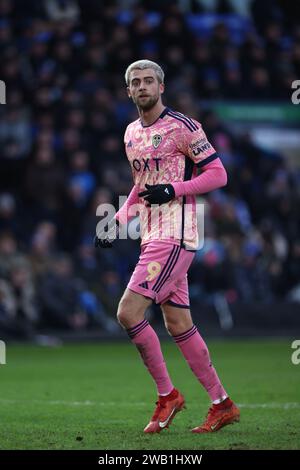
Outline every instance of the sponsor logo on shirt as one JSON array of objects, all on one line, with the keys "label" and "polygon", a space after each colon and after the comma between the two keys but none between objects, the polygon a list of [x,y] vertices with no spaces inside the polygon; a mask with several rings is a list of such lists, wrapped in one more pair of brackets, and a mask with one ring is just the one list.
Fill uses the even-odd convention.
[{"label": "sponsor logo on shirt", "polygon": [[193,150],[193,154],[196,156],[203,152],[205,152],[205,151],[210,149],[211,147],[212,146],[208,143],[198,148]]},{"label": "sponsor logo on shirt", "polygon": [[160,164],[161,158],[151,158],[153,159],[147,158],[143,158],[140,160],[135,158],[132,162],[132,167],[138,172],[143,171],[141,172],[150,171],[155,171],[153,170],[159,171],[160,169]]},{"label": "sponsor logo on shirt", "polygon": [[193,149],[201,146],[206,143],[207,143],[207,139],[206,138],[202,138],[190,144],[189,145],[190,149],[193,150]]},{"label": "sponsor logo on shirt", "polygon": [[210,149],[211,148],[211,144],[204,138],[205,139],[201,139],[194,143],[190,145],[190,147],[194,156],[196,156]]}]

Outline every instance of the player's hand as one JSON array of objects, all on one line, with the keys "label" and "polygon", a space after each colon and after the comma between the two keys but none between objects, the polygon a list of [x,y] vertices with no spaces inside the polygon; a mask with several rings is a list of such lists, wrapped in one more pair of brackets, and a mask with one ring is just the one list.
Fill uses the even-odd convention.
[{"label": "player's hand", "polygon": [[114,240],[118,237],[119,233],[119,224],[118,220],[112,220],[106,227],[104,231],[98,234],[94,237],[94,244],[95,248],[101,247],[102,248],[112,248]]},{"label": "player's hand", "polygon": [[174,187],[170,184],[161,184],[153,185],[145,184],[146,190],[138,194],[139,197],[143,197],[145,201],[147,201],[150,205],[155,204],[163,204],[168,202],[175,198],[175,192]]}]

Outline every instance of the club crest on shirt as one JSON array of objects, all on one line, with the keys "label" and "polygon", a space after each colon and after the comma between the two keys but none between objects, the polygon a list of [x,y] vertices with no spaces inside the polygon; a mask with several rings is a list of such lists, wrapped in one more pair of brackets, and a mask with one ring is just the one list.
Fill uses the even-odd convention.
[{"label": "club crest on shirt", "polygon": [[158,148],[158,147],[162,141],[162,139],[161,135],[157,134],[156,134],[152,136],[152,142],[153,146],[155,149]]}]

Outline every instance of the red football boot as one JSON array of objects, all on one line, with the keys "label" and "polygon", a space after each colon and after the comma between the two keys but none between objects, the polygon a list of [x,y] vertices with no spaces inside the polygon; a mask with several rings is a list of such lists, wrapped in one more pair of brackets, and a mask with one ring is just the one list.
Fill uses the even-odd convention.
[{"label": "red football boot", "polygon": [[233,424],[235,422],[239,422],[240,418],[240,412],[237,406],[228,398],[223,402],[217,405],[212,405],[209,409],[205,422],[201,425],[191,430],[194,433],[204,433],[215,432],[219,430],[223,427],[229,424]]},{"label": "red football boot", "polygon": [[154,413],[149,423],[144,430],[145,433],[158,433],[164,429],[169,427],[176,414],[184,408],[185,408],[185,400],[182,394],[178,390],[174,388],[170,394],[166,396],[159,396],[158,400],[156,403],[156,408]]}]

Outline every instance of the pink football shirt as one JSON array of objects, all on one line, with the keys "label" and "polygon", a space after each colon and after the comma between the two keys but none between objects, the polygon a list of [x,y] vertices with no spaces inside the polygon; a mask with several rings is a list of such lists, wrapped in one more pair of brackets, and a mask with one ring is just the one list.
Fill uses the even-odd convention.
[{"label": "pink football shirt", "polygon": [[[200,123],[180,113],[165,108],[159,118],[151,126],[143,126],[140,119],[135,121],[128,125],[124,138],[126,153],[131,166],[134,183],[141,191],[145,190],[145,184],[164,184],[189,180],[197,177],[197,167],[200,168],[217,158],[216,151],[208,141]],[[155,240],[164,240],[179,244],[190,250],[196,249],[198,244],[198,238],[196,218],[196,196],[190,195],[177,197],[168,203],[160,206],[147,207],[143,198],[139,199],[141,233],[142,244]]]}]

